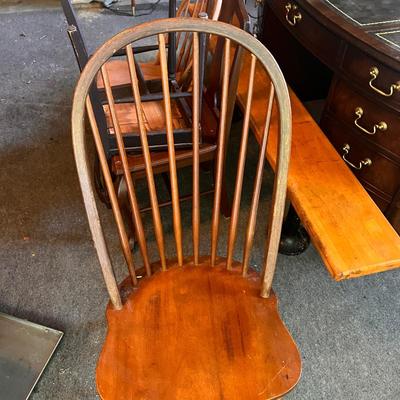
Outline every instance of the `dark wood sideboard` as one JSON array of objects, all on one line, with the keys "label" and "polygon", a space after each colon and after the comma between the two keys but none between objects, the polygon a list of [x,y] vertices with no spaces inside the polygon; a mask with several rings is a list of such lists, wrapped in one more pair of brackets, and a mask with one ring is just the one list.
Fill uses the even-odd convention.
[{"label": "dark wood sideboard", "polygon": [[400,232],[400,13],[399,0],[298,0],[294,1],[264,0],[263,28],[262,41],[272,52],[281,66],[288,82],[302,101],[326,98],[320,124],[329,139],[397,231]]}]

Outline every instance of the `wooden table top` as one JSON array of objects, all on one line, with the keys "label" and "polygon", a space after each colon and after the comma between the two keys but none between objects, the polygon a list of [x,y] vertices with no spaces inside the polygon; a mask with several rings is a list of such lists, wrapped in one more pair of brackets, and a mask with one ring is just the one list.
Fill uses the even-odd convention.
[{"label": "wooden table top", "polygon": [[324,0],[324,2],[335,8],[341,13],[353,21],[356,25],[363,26],[370,26],[379,24],[400,22],[400,12],[398,0],[383,0],[379,1],[373,0]]},{"label": "wooden table top", "polygon": [[384,58],[382,61],[395,68],[400,70],[400,13],[399,0],[296,0],[296,2],[329,29],[341,37],[354,44],[360,47],[364,47],[365,51],[376,57]]}]

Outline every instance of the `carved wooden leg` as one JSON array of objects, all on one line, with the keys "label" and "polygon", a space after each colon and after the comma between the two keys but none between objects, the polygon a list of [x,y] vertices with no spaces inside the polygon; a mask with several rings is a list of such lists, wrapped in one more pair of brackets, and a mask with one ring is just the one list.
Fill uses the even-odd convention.
[{"label": "carved wooden leg", "polygon": [[127,187],[125,181],[125,179],[121,177],[118,180],[116,184],[117,188],[118,201],[120,205],[121,212],[127,231],[129,239],[131,250],[133,250],[136,242],[135,237],[135,230],[132,218],[132,215],[129,200]]},{"label": "carved wooden leg", "polygon": [[288,212],[283,224],[280,242],[279,253],[286,255],[298,255],[304,252],[308,247],[310,242],[310,238],[307,232],[301,223],[300,219],[297,214],[293,206],[290,204]]}]

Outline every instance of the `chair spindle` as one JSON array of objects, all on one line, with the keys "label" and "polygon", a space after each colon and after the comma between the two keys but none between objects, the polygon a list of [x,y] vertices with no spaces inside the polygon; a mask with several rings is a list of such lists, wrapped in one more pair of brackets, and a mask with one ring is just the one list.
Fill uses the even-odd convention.
[{"label": "chair spindle", "polygon": [[168,69],[164,34],[158,36],[159,43],[160,59],[162,79],[162,84],[164,99],[164,104],[166,124],[166,128],[168,149],[169,167],[171,186],[171,190],[173,213],[173,220],[178,262],[179,266],[183,265],[182,233],[180,208],[179,191],[177,173],[175,153],[174,134],[171,105],[170,92],[168,76]]},{"label": "chair spindle", "polygon": [[108,73],[106,66],[104,64],[101,69],[102,76],[106,93],[107,100],[117,141],[117,145],[123,168],[124,178],[127,186],[130,206],[131,206],[133,223],[136,231],[146,273],[149,277],[151,274],[151,269],[148,254],[143,225],[139,207],[133,182],[129,167],[128,159],[124,144],[124,140],[121,131],[116,110]]},{"label": "chair spindle", "polygon": [[[192,34],[191,32],[185,32],[184,37],[177,64],[177,70],[183,70],[184,73],[187,68],[190,58],[192,51],[192,45],[193,41],[191,40]],[[204,2],[203,0],[198,0],[195,4],[192,16],[193,18],[197,18],[202,11]],[[190,0],[189,3],[190,5]]]},{"label": "chair spindle", "polygon": [[[192,33],[188,32],[185,32],[181,47],[179,54],[177,65],[177,71],[183,71],[184,74],[187,70],[191,68],[191,60],[192,46],[193,42],[191,39]],[[207,11],[208,0],[198,0],[194,5],[193,13],[190,17],[195,18],[202,17],[199,15]],[[219,13],[215,15],[218,19]],[[179,44],[179,38],[177,43]],[[190,4],[190,1],[187,3]],[[177,37],[180,38],[180,36]]]},{"label": "chair spindle", "polygon": [[251,63],[249,75],[249,81],[247,94],[246,107],[244,117],[240,149],[238,163],[235,187],[229,231],[227,255],[227,269],[230,270],[232,269],[233,254],[237,235],[237,229],[243,183],[244,171],[246,159],[247,148],[249,129],[251,107],[253,95],[256,62],[256,58],[252,53],[251,58]]},{"label": "chair spindle", "polygon": [[156,190],[150,152],[147,137],[147,131],[145,125],[138,81],[133,53],[131,46],[126,46],[126,51],[132,87],[135,103],[137,117],[144,161],[147,181],[150,198],[156,240],[159,251],[162,270],[166,271],[166,262],[164,236]]},{"label": "chair spindle", "polygon": [[193,94],[193,143],[193,207],[192,214],[193,236],[193,246],[194,264],[199,265],[199,240],[200,218],[200,198],[199,171],[200,167],[199,148],[200,135],[199,131],[200,123],[200,52],[199,36],[197,32],[193,34]]},{"label": "chair spindle", "polygon": [[245,244],[243,255],[242,267],[243,269],[243,276],[246,276],[248,271],[251,251],[253,245],[255,232],[256,222],[258,209],[264,168],[268,138],[274,97],[274,88],[272,82],[269,95],[267,112],[264,130],[259,155],[253,192],[248,223],[246,231]]},{"label": "chair spindle", "polygon": [[218,151],[216,163],[215,180],[215,191],[212,217],[211,240],[211,261],[210,259],[211,266],[215,266],[217,252],[219,228],[220,216],[221,197],[224,163],[226,153],[225,149],[226,145],[227,134],[226,130],[227,120],[228,97],[230,64],[231,42],[229,39],[225,39],[224,51],[223,72],[222,94],[220,120],[218,142]]},{"label": "chair spindle", "polygon": [[[182,17],[187,17],[189,14],[189,10],[190,0],[185,1],[182,1],[178,8],[177,12],[177,16]],[[176,45],[177,51],[179,46],[181,35],[182,37],[182,32],[178,32],[176,41]]]},{"label": "chair spindle", "polygon": [[127,264],[130,276],[134,285],[137,285],[137,280],[134,263],[130,247],[129,242],[120,208],[109,168],[102,144],[100,134],[94,114],[92,105],[89,96],[86,100],[86,105],[95,143],[106,185],[115,219],[125,260]]},{"label": "chair spindle", "polygon": [[221,11],[222,5],[223,0],[216,0],[215,3],[214,9],[212,15],[212,20],[217,21],[219,17]]}]

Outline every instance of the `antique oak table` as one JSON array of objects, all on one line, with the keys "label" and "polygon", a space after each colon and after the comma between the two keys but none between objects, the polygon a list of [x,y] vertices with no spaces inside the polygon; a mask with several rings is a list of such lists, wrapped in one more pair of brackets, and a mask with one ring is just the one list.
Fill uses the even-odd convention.
[{"label": "antique oak table", "polygon": [[320,125],[334,146],[396,230],[400,233],[400,11],[399,0],[287,0],[264,0],[263,34],[262,41],[268,46],[279,62],[290,85],[302,100],[326,99],[322,112]]}]

